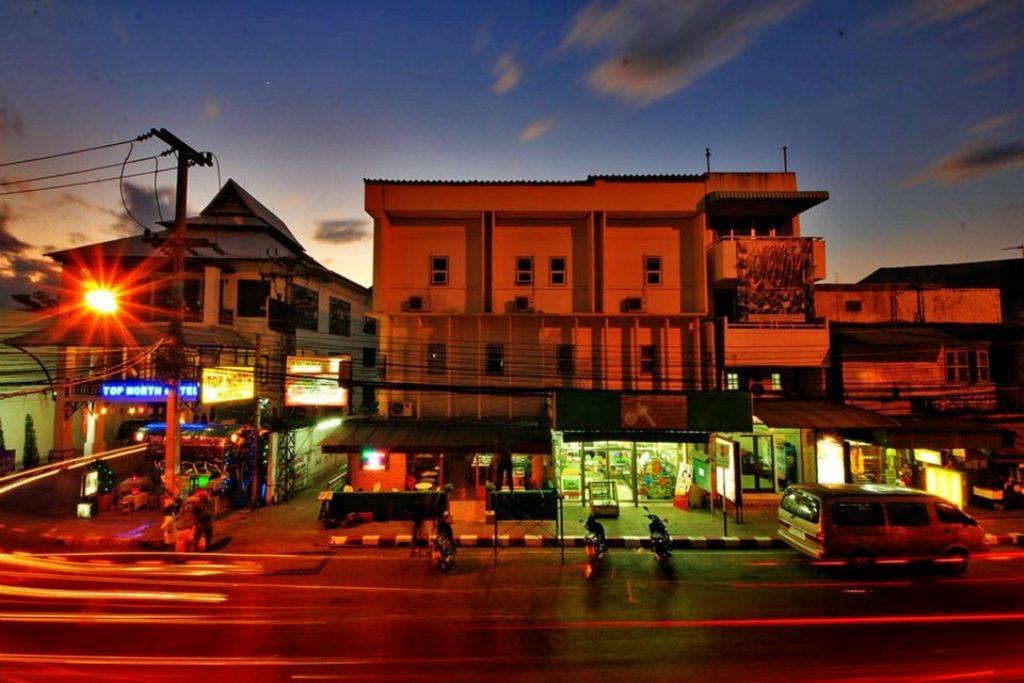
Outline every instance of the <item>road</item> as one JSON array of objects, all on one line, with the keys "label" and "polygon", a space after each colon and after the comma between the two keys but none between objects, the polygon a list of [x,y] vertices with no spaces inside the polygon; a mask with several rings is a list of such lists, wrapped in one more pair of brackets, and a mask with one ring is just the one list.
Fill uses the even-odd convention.
[{"label": "road", "polygon": [[423,558],[410,558],[406,550],[348,550],[322,554],[193,556],[183,564],[168,563],[151,554],[2,555],[0,563],[0,681],[103,680],[574,680],[829,680],[833,681],[1024,680],[1024,657],[1019,648],[1024,625],[1024,552],[1005,549],[976,559],[966,576],[951,576],[929,568],[892,567],[866,578],[812,565],[788,551],[686,551],[675,554],[673,576],[662,575],[647,552],[619,550],[601,574],[584,579],[581,550],[569,551],[563,568],[555,550],[504,549],[495,568],[490,550],[461,549],[451,576],[429,571]]}]

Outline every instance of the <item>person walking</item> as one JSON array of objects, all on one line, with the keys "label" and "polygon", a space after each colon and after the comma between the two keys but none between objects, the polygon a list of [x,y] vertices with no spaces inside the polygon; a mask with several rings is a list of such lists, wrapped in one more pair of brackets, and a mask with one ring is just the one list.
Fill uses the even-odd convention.
[{"label": "person walking", "polygon": [[164,509],[164,515],[161,527],[164,548],[173,551],[176,545],[178,533],[178,526],[175,511],[173,505],[167,505]]},{"label": "person walking", "polygon": [[212,542],[213,530],[213,518],[208,499],[205,495],[200,495],[195,504],[194,513],[196,524],[195,542],[198,549],[203,549],[208,550]]},{"label": "person walking", "polygon": [[497,440],[494,456],[495,480],[495,486],[497,491],[502,490],[504,480],[507,476],[509,490],[513,491],[513,473],[511,448],[506,438]]}]

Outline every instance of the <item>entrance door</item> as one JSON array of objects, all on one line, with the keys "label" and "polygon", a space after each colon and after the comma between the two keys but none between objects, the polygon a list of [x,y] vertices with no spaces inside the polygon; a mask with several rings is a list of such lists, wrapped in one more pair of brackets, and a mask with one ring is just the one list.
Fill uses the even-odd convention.
[{"label": "entrance door", "polygon": [[742,483],[744,490],[753,491],[775,491],[773,440],[771,435],[764,435],[742,435],[739,439],[740,448]]}]

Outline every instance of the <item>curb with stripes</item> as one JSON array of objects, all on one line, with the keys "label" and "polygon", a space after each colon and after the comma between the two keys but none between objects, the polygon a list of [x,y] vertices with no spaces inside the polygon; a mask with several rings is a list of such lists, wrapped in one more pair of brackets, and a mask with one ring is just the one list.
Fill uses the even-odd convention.
[{"label": "curb with stripes", "polygon": [[[673,539],[673,549],[762,549],[787,547],[782,540],[766,536],[746,537],[714,537],[691,536]],[[334,547],[409,547],[413,537],[409,534],[391,535],[330,536],[330,545]],[[558,539],[553,536],[527,535],[498,535],[498,547],[558,547]],[[609,546],[615,548],[650,548],[650,539],[645,536],[608,537]],[[456,544],[463,547],[494,547],[494,535],[461,534],[456,536]],[[565,536],[566,547],[580,547],[584,545],[582,536]],[[425,540],[420,539],[418,545],[425,545]]]},{"label": "curb with stripes", "polygon": [[1003,546],[1009,545],[1024,546],[1024,533],[1020,532],[1009,532],[1001,534],[985,534],[986,543],[990,545]]}]

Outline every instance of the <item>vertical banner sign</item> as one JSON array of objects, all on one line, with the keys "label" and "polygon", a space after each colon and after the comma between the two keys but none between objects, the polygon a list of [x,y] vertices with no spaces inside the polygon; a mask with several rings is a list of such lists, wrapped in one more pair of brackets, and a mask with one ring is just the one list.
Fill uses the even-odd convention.
[{"label": "vertical banner sign", "polygon": [[324,356],[288,356],[286,360],[285,406],[316,406],[347,407],[349,403],[349,389],[341,385],[341,379],[351,379],[351,356],[328,357]]}]

